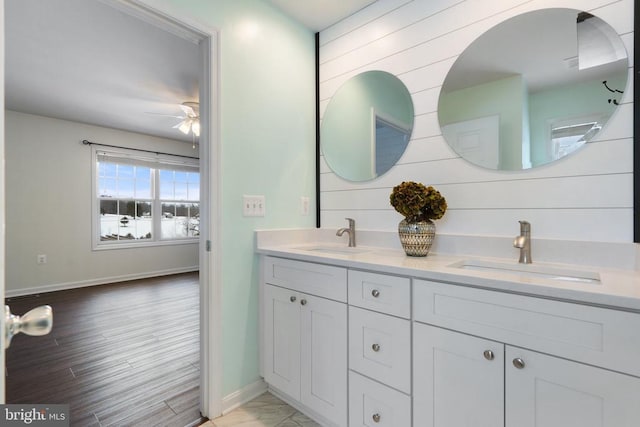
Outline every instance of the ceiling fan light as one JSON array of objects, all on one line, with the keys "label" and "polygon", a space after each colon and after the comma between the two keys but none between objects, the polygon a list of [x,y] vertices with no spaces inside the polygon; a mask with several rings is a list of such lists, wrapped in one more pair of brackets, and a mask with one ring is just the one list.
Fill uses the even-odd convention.
[{"label": "ceiling fan light", "polygon": [[195,118],[199,116],[199,103],[197,102],[184,102],[179,106],[187,117]]},{"label": "ceiling fan light", "polygon": [[182,121],[178,127],[179,130],[186,135],[188,134],[191,127],[192,119],[190,118],[186,118],[186,119]]},{"label": "ceiling fan light", "polygon": [[199,119],[194,119],[192,123],[191,129],[194,135],[198,137],[200,136],[200,124]]}]

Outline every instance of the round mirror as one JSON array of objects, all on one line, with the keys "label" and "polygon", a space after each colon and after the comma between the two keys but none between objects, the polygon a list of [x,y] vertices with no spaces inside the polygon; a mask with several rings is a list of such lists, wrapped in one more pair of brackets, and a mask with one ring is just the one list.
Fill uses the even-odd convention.
[{"label": "round mirror", "polygon": [[604,21],[588,13],[570,9],[544,9],[516,16],[492,28],[471,44],[456,60],[444,81],[438,104],[438,117],[444,138],[454,151],[470,162],[486,168],[502,170],[521,170],[543,165],[561,158],[575,151],[599,133],[616,109],[626,87],[628,72],[628,60],[626,50],[617,33]]},{"label": "round mirror", "polygon": [[321,130],[321,148],[327,164],[336,174],[345,179],[353,181],[365,181],[373,179],[387,172],[401,157],[409,141],[414,122],[414,111],[411,96],[402,82],[391,74],[381,71],[368,71],[360,74],[348,80],[333,96],[323,115]]}]

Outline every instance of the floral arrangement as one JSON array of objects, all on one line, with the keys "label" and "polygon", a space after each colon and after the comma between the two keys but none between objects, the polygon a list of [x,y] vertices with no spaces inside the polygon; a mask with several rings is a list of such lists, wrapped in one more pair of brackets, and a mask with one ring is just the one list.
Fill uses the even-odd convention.
[{"label": "floral arrangement", "polygon": [[411,181],[403,182],[394,188],[390,196],[390,203],[409,223],[439,219],[443,216],[447,208],[447,204],[445,198],[434,187],[425,185]]}]

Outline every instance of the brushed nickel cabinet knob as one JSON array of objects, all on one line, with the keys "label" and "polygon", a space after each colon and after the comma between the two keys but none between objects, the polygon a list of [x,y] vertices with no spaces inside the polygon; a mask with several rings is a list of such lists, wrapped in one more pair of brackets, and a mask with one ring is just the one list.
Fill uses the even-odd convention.
[{"label": "brushed nickel cabinet knob", "polygon": [[516,368],[521,369],[522,369],[525,367],[525,363],[523,359],[519,358],[515,358],[514,360],[513,358],[513,364]]}]

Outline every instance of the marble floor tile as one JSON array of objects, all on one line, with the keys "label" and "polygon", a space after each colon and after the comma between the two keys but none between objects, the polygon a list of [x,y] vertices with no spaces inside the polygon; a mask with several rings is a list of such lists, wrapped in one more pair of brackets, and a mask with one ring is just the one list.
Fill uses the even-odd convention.
[{"label": "marble floor tile", "polygon": [[267,392],[227,414],[223,416],[207,422],[199,427],[230,427],[234,426],[243,427],[320,427],[320,425],[296,410],[284,402]]}]

